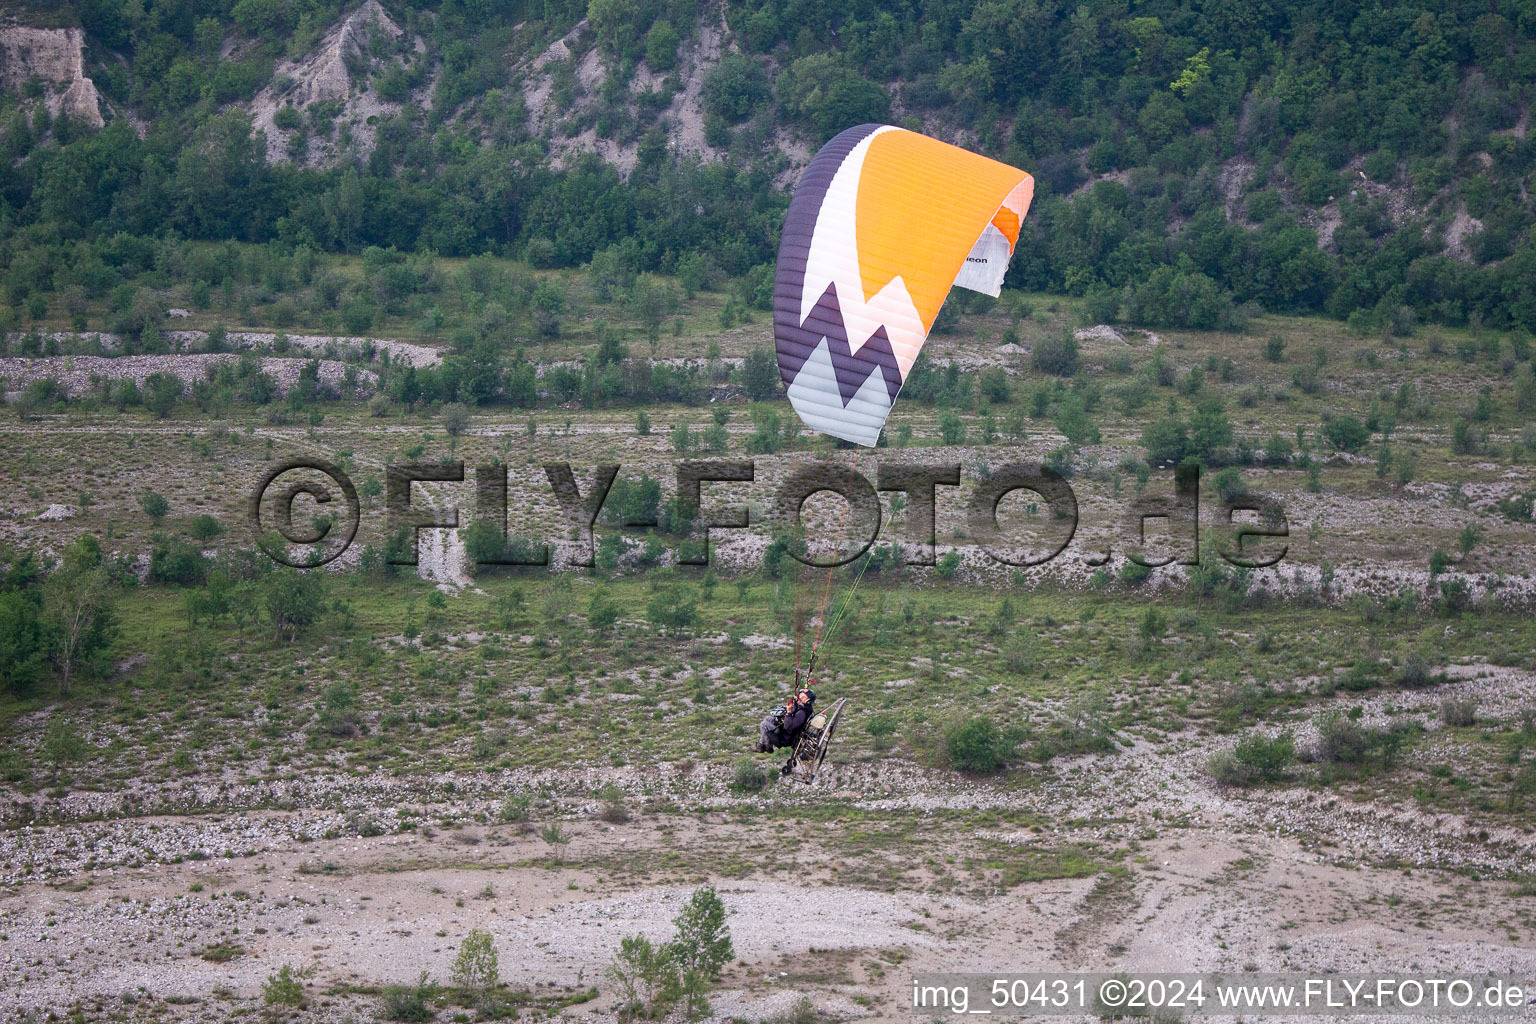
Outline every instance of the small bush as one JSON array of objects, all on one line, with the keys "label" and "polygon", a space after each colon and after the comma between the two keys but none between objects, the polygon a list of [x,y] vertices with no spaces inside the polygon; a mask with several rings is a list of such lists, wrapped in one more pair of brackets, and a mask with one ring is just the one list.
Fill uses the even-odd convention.
[{"label": "small bush", "polygon": [[520,822],[525,822],[530,818],[531,797],[525,794],[515,794],[506,796],[500,806],[498,814],[500,820],[507,823]]},{"label": "small bush", "polygon": [[623,823],[629,821],[629,813],[623,790],[609,782],[599,790],[598,796],[601,801],[599,816],[603,821],[613,824]]},{"label": "small bush", "polygon": [[1296,759],[1294,738],[1291,732],[1287,731],[1273,737],[1268,737],[1252,732],[1237,743],[1233,751],[1234,760],[1247,771],[1253,780],[1267,782],[1280,780]]},{"label": "small bush", "polygon": [[219,964],[227,963],[245,954],[243,947],[227,941],[205,947],[198,955],[207,962]]},{"label": "small bush", "polygon": [[1433,662],[1422,653],[1416,650],[1408,653],[1404,658],[1399,673],[1398,681],[1400,685],[1410,688],[1416,688],[1425,686],[1432,682]]},{"label": "small bush", "polygon": [[1037,659],[1036,643],[1033,634],[1021,631],[1016,633],[1009,639],[1002,652],[1004,667],[1013,675],[1022,675],[1028,672],[1035,666]]},{"label": "small bush", "polygon": [[1318,723],[1319,734],[1318,749],[1319,760],[1352,763],[1363,759],[1368,742],[1357,722],[1335,711],[1324,715]]},{"label": "small bush", "polygon": [[802,995],[790,1008],[770,1019],[771,1024],[815,1024],[820,1018],[810,998]]},{"label": "small bush", "polygon": [[1218,785],[1231,787],[1244,787],[1253,783],[1252,775],[1248,767],[1237,760],[1233,752],[1224,750],[1213,753],[1206,761],[1206,771]]},{"label": "small bush", "polygon": [[1476,725],[1477,715],[1477,704],[1474,698],[1447,698],[1441,702],[1440,716],[1442,723],[1449,727],[1470,727]]},{"label": "small bush", "polygon": [[1005,745],[994,722],[989,718],[978,715],[950,727],[944,734],[944,751],[952,766],[963,771],[985,773],[996,772],[1004,766],[1006,754]]},{"label": "small bush", "polygon": [[896,721],[891,716],[882,714],[873,716],[865,721],[864,728],[867,735],[871,738],[872,746],[878,751],[888,750],[892,744],[892,737],[897,729]]},{"label": "small bush", "polygon": [[268,976],[262,987],[263,999],[266,1004],[299,1007],[304,1005],[305,999],[302,982],[295,975],[290,966],[284,964],[277,973]]},{"label": "small bush", "polygon": [[623,937],[616,957],[605,973],[618,989],[616,1012],[621,1023],[637,1019],[659,1019],[665,1017],[682,995],[682,978],[669,944],[654,944],[642,934]]},{"label": "small bush", "polygon": [[385,987],[380,994],[379,1015],[384,1020],[402,1022],[426,1022],[434,1019],[435,1014],[429,1004],[436,997],[436,985],[430,981],[427,973],[423,972],[415,986],[394,985]]},{"label": "small bush", "polygon": [[743,759],[736,764],[733,780],[733,788],[740,792],[751,793],[761,792],[768,784],[769,776],[756,763],[749,759]]},{"label": "small bush", "polygon": [[1357,452],[1369,441],[1370,433],[1365,424],[1357,418],[1350,416],[1334,416],[1324,426],[1322,432],[1327,442],[1336,450],[1352,453]]},{"label": "small bush", "polygon": [[564,851],[570,840],[570,836],[559,822],[552,822],[540,829],[540,836],[552,849],[557,862],[563,857]]},{"label": "small bush", "polygon": [[1043,339],[1036,344],[1032,354],[1033,365],[1036,370],[1056,376],[1069,377],[1076,373],[1079,363],[1079,350],[1077,342],[1071,329],[1063,329],[1060,335]]},{"label": "small bush", "polygon": [[1315,752],[1317,761],[1359,765],[1374,755],[1383,767],[1391,767],[1412,727],[1403,723],[1396,723],[1387,728],[1372,728],[1361,725],[1357,719],[1335,710],[1321,715],[1317,721],[1319,737]]}]

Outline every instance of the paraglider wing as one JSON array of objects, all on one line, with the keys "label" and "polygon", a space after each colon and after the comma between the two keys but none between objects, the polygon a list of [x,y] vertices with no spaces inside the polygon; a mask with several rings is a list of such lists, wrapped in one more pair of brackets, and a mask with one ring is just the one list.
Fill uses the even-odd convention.
[{"label": "paraglider wing", "polygon": [[1033,193],[1033,178],[1023,171],[934,139],[894,126],[867,124],[841,132],[818,152],[803,174],[786,215],[775,277],[774,312],[778,366],[794,410],[810,428],[856,443],[873,446],[952,284],[997,296]]}]

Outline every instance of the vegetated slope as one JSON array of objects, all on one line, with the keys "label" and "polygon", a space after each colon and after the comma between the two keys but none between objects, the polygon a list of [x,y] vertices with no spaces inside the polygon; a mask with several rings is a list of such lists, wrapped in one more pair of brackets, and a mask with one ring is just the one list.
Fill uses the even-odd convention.
[{"label": "vegetated slope", "polygon": [[[615,245],[637,269],[669,271],[692,255],[735,279],[772,260],[786,185],[814,147],[848,124],[892,119],[1030,168],[1041,185],[1009,283],[1092,297],[1096,319],[1200,327],[1241,325],[1254,308],[1325,311],[1365,329],[1402,330],[1415,318],[1506,327],[1536,325],[1536,249],[1530,237],[1528,117],[1536,14],[1473,3],[1419,7],[1274,5],[1259,12],[1223,4],[1173,3],[1151,15],[1059,5],[916,3],[898,9],[696,2],[379,5],[236,3],[201,16],[169,4],[91,0],[76,7],[86,43],[86,74],[120,116],[100,134],[46,112],[26,84],[10,93],[1,147],[17,171],[3,187],[6,302],[22,320],[28,298],[77,283],[99,294],[115,285],[103,245],[118,234],[269,240],[352,252],[371,245],[454,254],[502,250],[547,266],[576,265]],[[94,254],[110,269],[83,275]]]}]

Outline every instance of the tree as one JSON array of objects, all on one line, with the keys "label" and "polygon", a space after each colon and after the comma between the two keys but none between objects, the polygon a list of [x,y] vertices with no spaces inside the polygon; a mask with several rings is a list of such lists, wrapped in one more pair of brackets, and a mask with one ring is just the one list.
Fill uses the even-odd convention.
[{"label": "tree", "polygon": [[734,955],[731,937],[726,921],[727,909],[713,886],[704,885],[695,890],[673,923],[678,933],[671,944],[677,961],[685,969],[693,969],[704,977],[714,980]]},{"label": "tree", "polygon": [[742,370],[742,384],[747,393],[748,398],[754,401],[769,401],[775,397],[780,379],[776,359],[773,353],[764,348],[755,348],[744,360]]},{"label": "tree", "polygon": [[620,606],[603,591],[596,591],[592,596],[589,602],[587,614],[588,627],[595,632],[603,633],[612,629],[619,619],[621,611]]},{"label": "tree", "polygon": [[223,533],[223,528],[218,519],[211,515],[204,513],[194,518],[189,528],[189,532],[193,538],[205,542],[213,539]]},{"label": "tree", "polygon": [[952,410],[946,410],[941,413],[939,420],[939,427],[942,441],[946,445],[960,445],[965,443],[967,431],[964,421]]},{"label": "tree", "polygon": [[479,929],[474,929],[469,932],[461,946],[452,967],[450,976],[452,983],[467,995],[483,1000],[500,984],[499,967],[493,938],[489,932]]},{"label": "tree", "polygon": [[46,633],[40,620],[39,609],[32,595],[17,591],[0,593],[0,678],[11,693],[21,696],[29,694],[46,667],[48,652]]},{"label": "tree", "polygon": [[745,120],[763,106],[770,98],[769,83],[760,63],[744,53],[730,53],[722,57],[707,75],[702,90],[702,98],[705,112],[730,124],[737,124]]},{"label": "tree", "polygon": [[1219,401],[1212,398],[1198,403],[1189,423],[1189,453],[1203,460],[1209,461],[1221,450],[1233,442],[1233,428]]},{"label": "tree", "polygon": [[141,496],[140,503],[141,509],[158,525],[169,511],[168,501],[160,494],[152,490],[146,490]]},{"label": "tree", "polygon": [[471,412],[466,406],[460,403],[451,403],[443,407],[441,417],[444,429],[450,436],[455,438],[462,434],[469,426],[471,421]]},{"label": "tree", "polygon": [[65,566],[52,573],[44,584],[44,607],[53,647],[53,660],[60,674],[60,693],[67,696],[75,667],[104,649],[116,635],[116,624],[108,594],[106,574],[99,566],[81,569]]},{"label": "tree", "polygon": [[686,594],[680,589],[658,589],[648,601],[646,609],[647,618],[654,627],[674,633],[691,627],[697,618],[697,600],[692,594]]},{"label": "tree", "polygon": [[726,920],[726,908],[715,889],[707,884],[695,890],[673,923],[677,931],[670,945],[672,957],[682,970],[682,988],[689,1020],[709,1013],[705,994],[709,982],[715,979],[734,954],[732,942]]},{"label": "tree", "polygon": [[184,388],[182,380],[175,374],[168,371],[160,371],[147,376],[143,393],[144,405],[159,418],[165,418],[170,415],[181,396]]},{"label": "tree", "polygon": [[646,37],[645,59],[653,71],[662,72],[671,70],[677,63],[677,49],[681,40],[678,31],[667,21],[658,21],[651,28]]},{"label": "tree", "polygon": [[301,1007],[305,1004],[303,985],[300,979],[303,975],[285,964],[276,973],[269,976],[262,986],[264,1003],[270,1005]]},{"label": "tree", "polygon": [[319,618],[323,607],[324,589],[324,574],[284,567],[271,573],[266,581],[263,602],[273,629],[273,637],[276,642],[290,642]]},{"label": "tree", "polygon": [[664,1017],[682,994],[680,973],[672,955],[673,951],[670,944],[655,945],[645,936],[638,934],[621,938],[619,952],[605,974],[620,987],[618,1013],[621,1020],[627,1022],[636,1018],[657,1019]]},{"label": "tree", "polygon": [[1033,366],[1039,371],[1057,376],[1070,377],[1076,373],[1079,361],[1079,350],[1077,341],[1070,328],[1064,328],[1060,334],[1054,337],[1048,337],[1037,343],[1032,354]]},{"label": "tree", "polygon": [[982,715],[978,715],[952,725],[944,733],[944,745],[946,754],[954,767],[962,771],[989,773],[999,770],[1004,765],[1006,753],[998,729],[992,719]]},{"label": "tree", "polygon": [[787,114],[805,128],[816,141],[824,141],[847,126],[887,121],[890,111],[890,97],[882,86],[865,78],[846,63],[840,53],[810,54],[793,62],[778,77],[776,89],[781,106]]},{"label": "tree", "polygon": [[1325,439],[1334,449],[1349,453],[1358,452],[1369,441],[1370,432],[1362,421],[1352,416],[1333,416],[1323,426],[1322,432]]},{"label": "tree", "polygon": [[631,288],[629,310],[645,331],[649,342],[653,348],[659,343],[661,325],[664,318],[678,308],[679,296],[672,286],[649,275],[644,275]]},{"label": "tree", "polygon": [[1056,425],[1068,442],[1074,445],[1098,444],[1101,439],[1100,431],[1087,409],[1087,405],[1082,395],[1074,393],[1064,396],[1059,404],[1056,419]]},{"label": "tree", "polygon": [[563,289],[555,279],[545,279],[539,283],[532,296],[530,304],[534,312],[536,326],[540,335],[547,337],[558,337],[561,329],[561,320],[565,307],[565,294]]},{"label": "tree", "polygon": [[1147,425],[1143,432],[1142,440],[1149,462],[1167,464],[1176,464],[1183,460],[1189,449],[1189,439],[1186,424],[1171,413]]}]

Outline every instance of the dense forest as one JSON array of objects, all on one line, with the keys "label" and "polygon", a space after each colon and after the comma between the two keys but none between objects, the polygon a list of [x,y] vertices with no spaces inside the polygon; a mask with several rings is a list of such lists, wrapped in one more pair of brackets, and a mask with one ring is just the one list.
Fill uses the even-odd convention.
[{"label": "dense forest", "polygon": [[[305,277],[306,252],[498,253],[550,268],[601,262],[628,275],[649,271],[736,290],[742,302],[767,306],[767,280],[795,164],[785,139],[813,148],[849,124],[882,118],[955,140],[1033,171],[1040,186],[1009,279],[1016,288],[1088,296],[1096,320],[1236,329],[1256,310],[1325,313],[1363,331],[1404,332],[1416,321],[1536,329],[1536,251],[1529,191],[1533,160],[1526,128],[1536,65],[1536,3],[1467,0],[1428,7],[1354,3],[1067,3],[1027,0],[816,3],[789,0],[702,6],[697,0],[384,3],[403,35],[378,34],[348,68],[353,87],[399,105],[376,119],[371,146],[341,144],[342,160],[306,161],[310,142],[349,134],[333,103],[278,110],[290,160],[270,160],[247,107],[282,62],[304,56],[348,10],[335,2],[90,0],[12,16],[27,24],[77,24],[86,34],[85,68],[102,93],[105,128],[50,115],[36,82],[1,100],[0,313],[8,330],[104,299],[119,314],[111,325],[136,335],[157,316],[143,289],[183,284],[210,301],[244,270],[206,247],[190,259],[184,240],[269,242],[276,283],[294,289],[294,301],[366,331],[389,289]],[[593,153],[556,159],[549,131],[534,130],[519,77],[529,57],[564,35],[573,53],[556,71],[556,102],[572,101],[566,137],[585,131],[635,147],[633,167],[621,168]],[[681,87],[679,56],[717,27],[726,45],[705,71],[701,94],[710,159],[679,153],[663,112]],[[581,104],[571,69],[596,47],[604,78]]]}]

